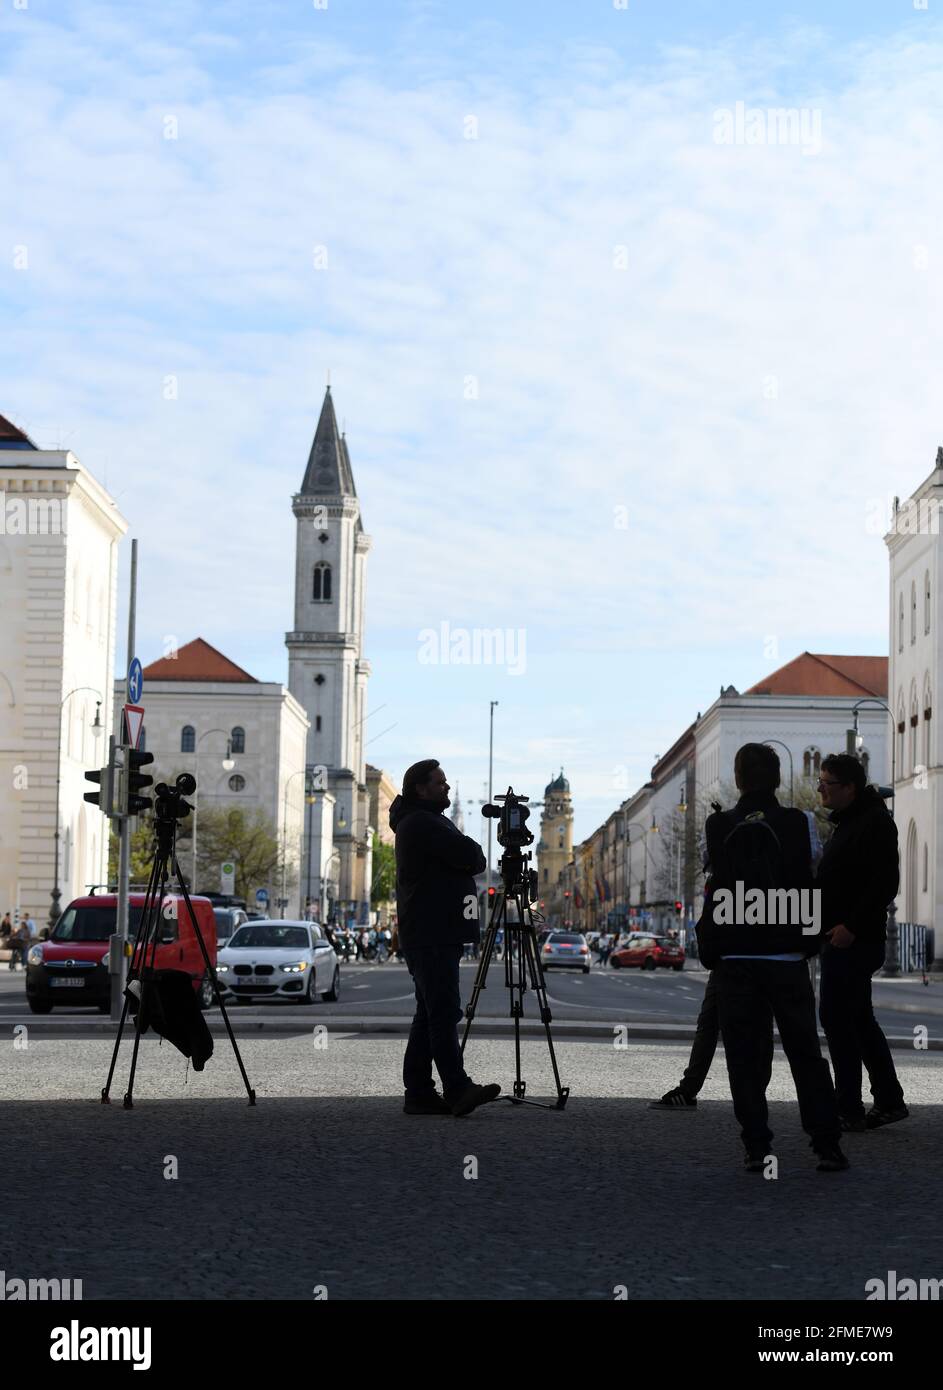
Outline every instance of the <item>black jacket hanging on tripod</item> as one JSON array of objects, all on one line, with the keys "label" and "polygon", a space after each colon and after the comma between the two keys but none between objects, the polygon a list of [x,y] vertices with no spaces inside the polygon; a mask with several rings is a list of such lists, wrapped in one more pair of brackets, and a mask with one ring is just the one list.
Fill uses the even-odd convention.
[{"label": "black jacket hanging on tripod", "polygon": [[485,857],[478,842],[463,834],[442,812],[432,809],[418,799],[397,796],[390,806],[389,821],[396,838],[396,892],[399,940],[404,951],[421,947],[480,941],[480,933],[477,912],[477,887],[473,876],[486,868]]}]

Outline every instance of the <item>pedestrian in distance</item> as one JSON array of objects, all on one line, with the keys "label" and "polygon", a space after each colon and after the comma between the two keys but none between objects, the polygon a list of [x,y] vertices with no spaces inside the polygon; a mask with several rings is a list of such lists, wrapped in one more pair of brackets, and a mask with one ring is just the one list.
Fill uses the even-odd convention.
[{"label": "pedestrian in distance", "polygon": [[[823,850],[815,881],[821,890],[826,941],[822,951],[819,1011],[833,1066],[842,1128],[859,1133],[907,1118],[909,1113],[886,1038],[873,1013],[870,978],[885,962],[887,909],[899,888],[898,830],[877,789],[869,784],[861,762],[848,753],[827,756],[822,763],[818,790],[834,829]],[[867,1071],[874,1104],[866,1114],[862,1098],[862,1067]]]},{"label": "pedestrian in distance", "polygon": [[10,970],[15,970],[17,962],[21,963],[23,970],[27,969],[27,953],[29,949],[31,940],[27,922],[24,918],[14,930],[11,937],[11,957],[9,965]]},{"label": "pedestrian in distance", "polygon": [[[415,987],[416,1007],[403,1060],[404,1112],[411,1114],[447,1114],[463,1116],[498,1097],[500,1085],[477,1085],[465,1071],[457,1030],[462,1014],[459,966],[465,941],[479,940],[478,901],[474,876],[485,869],[485,857],[477,841],[463,834],[444,813],[450,804],[449,785],[439,762],[428,758],[412,765],[404,776],[402,793],[391,804],[389,816],[395,839],[397,919],[401,946]],[[442,1095],[435,1090],[433,1063],[442,1083]]]},{"label": "pedestrian in distance", "polygon": [[844,1171],[849,1163],[840,1146],[841,1126],[832,1078],[820,1048],[807,958],[819,949],[821,924],[812,894],[811,847],[807,820],[800,810],[782,807],[774,794],[780,783],[779,757],[769,745],[749,743],[738,749],[733,770],[740,797],[733,811],[715,811],[706,819],[705,834],[709,870],[703,910],[697,927],[701,961],[716,974],[718,1013],[735,1113],[740,1124],[747,1172],[764,1172],[772,1143],[766,1094],[772,1071],[774,1018],[794,1078],[802,1123],[823,1172]]}]

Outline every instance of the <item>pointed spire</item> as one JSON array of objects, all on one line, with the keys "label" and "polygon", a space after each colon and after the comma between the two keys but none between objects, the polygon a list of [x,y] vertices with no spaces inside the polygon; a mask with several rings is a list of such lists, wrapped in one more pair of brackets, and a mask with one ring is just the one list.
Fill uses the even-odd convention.
[{"label": "pointed spire", "polygon": [[333,496],[356,496],[351,467],[346,444],[339,434],[330,385],[328,384],[310,453],[300,495]]}]

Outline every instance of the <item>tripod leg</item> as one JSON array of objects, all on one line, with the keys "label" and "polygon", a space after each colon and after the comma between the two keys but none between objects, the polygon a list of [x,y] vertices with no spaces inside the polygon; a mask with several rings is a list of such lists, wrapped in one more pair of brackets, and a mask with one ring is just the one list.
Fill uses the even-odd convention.
[{"label": "tripod leg", "polygon": [[174,850],[172,867],[181,888],[185,904],[188,911],[213,988],[216,1002],[219,1006],[248,1097],[248,1104],[253,1107],[256,1103],[256,1094],[250,1084],[219,988],[215,969],[211,964],[204,940],[196,918],[186,886]]},{"label": "tripod leg", "polygon": [[540,1008],[540,1016],[545,1028],[552,1069],[557,1093],[557,1109],[564,1109],[569,1093],[569,1087],[562,1087],[550,1029],[551,1015],[542,969],[540,965],[535,928],[531,917],[527,924],[522,943],[528,954],[528,961],[533,985]]},{"label": "tripod leg", "polygon": [[[139,968],[140,993],[137,1013],[135,1017],[135,1033],[128,1087],[123,1100],[123,1109],[133,1109],[133,1091],[142,1029],[141,1025],[146,1013],[146,1002],[149,996],[152,981],[147,971],[147,950],[151,946],[151,972],[154,968],[162,905],[165,898],[168,868],[168,852],[159,845],[142,911],[141,925],[136,942],[141,941],[141,964]],[[159,892],[154,889],[155,882],[159,882]]]},{"label": "tripod leg", "polygon": [[477,971],[470,998],[465,1010],[466,1023],[459,1050],[463,1053],[476,1011],[481,991],[486,988],[486,978],[494,949],[498,927],[499,904],[504,898],[499,896],[496,900],[492,910],[491,918],[487,927]]},{"label": "tripod leg", "polygon": [[[111,1062],[105,1087],[101,1090],[101,1104],[110,1104],[110,1092],[116,1066],[121,1041],[129,1010],[130,1001],[126,993],[114,1046]],[[148,885],[145,896],[145,903],[151,898],[156,888],[156,870],[158,866],[158,862],[156,858],[152,864]],[[142,918],[135,935],[135,941],[132,953],[132,973],[134,968],[134,961],[144,924],[144,915],[142,911]]]}]

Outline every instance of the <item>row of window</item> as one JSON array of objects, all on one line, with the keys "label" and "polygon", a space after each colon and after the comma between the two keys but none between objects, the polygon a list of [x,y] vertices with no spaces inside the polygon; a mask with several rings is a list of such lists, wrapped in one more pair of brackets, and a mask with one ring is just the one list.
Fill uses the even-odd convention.
[{"label": "row of window", "polygon": [[[194,753],[196,749],[196,735],[194,726],[184,725],[181,731],[180,752],[185,753]],[[232,728],[230,735],[231,749],[232,754],[244,754],[246,750],[245,730],[240,725]]]},{"label": "row of window", "polygon": [[[911,585],[910,610],[910,641],[911,645],[915,644],[917,639],[917,593],[915,580]],[[929,634],[931,622],[930,618],[931,602],[929,569],[924,575],[924,635]],[[898,621],[898,651],[903,653],[904,647],[905,617],[905,606],[903,590],[899,596]]]},{"label": "row of window", "polygon": [[[908,726],[902,689],[898,690],[896,735],[897,741],[896,774],[898,778],[913,774],[920,761],[927,767],[931,764],[931,721],[932,706],[929,674],[925,672],[923,700],[923,724],[922,757],[918,757],[918,729],[920,721],[920,712],[917,701],[917,689],[915,680],[911,683],[910,698],[909,739],[906,737]],[[905,765],[905,754],[909,754],[909,761]]]}]

